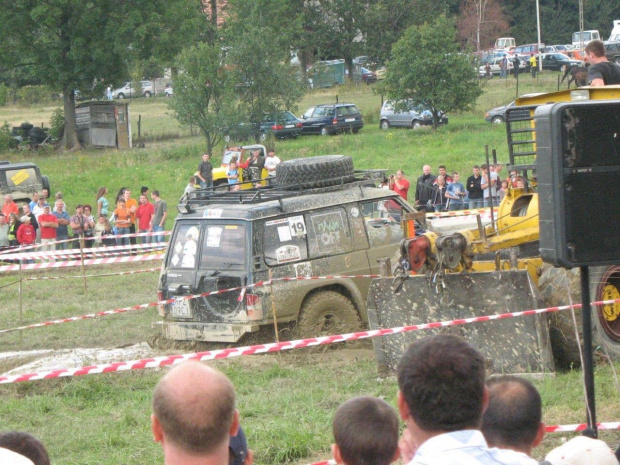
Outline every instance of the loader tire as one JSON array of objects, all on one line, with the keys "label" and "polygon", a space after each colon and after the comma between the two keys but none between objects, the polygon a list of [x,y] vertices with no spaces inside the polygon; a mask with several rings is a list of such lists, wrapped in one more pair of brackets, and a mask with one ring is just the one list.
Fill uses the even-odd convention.
[{"label": "loader tire", "polygon": [[276,178],[276,184],[286,189],[290,189],[294,190],[306,188],[318,188],[334,186],[343,183],[352,182],[355,178],[352,158],[348,156],[338,155],[317,156],[319,157],[294,159],[283,162],[278,166]]},{"label": "loader tire", "polygon": [[[606,305],[592,306],[593,334],[593,339],[595,346],[601,346],[608,355],[613,359],[620,359],[620,303]],[[589,270],[590,292],[591,301],[614,300],[620,298],[620,265],[592,267]]]},{"label": "loader tire", "polygon": [[[569,369],[581,366],[578,342],[571,310],[567,309],[548,314],[549,332],[553,355],[556,367],[560,369]],[[569,292],[573,303],[580,303],[580,285],[578,269],[567,270],[545,265],[542,274],[539,279],[539,291],[546,307],[570,305]],[[581,309],[574,309],[579,338],[582,338]]]},{"label": "loader tire", "polygon": [[296,329],[297,337],[302,338],[308,338],[329,335],[336,335],[346,333],[359,331],[361,328],[361,321],[357,311],[353,304],[348,298],[337,292],[333,291],[318,291],[307,298],[302,306],[298,320]]}]

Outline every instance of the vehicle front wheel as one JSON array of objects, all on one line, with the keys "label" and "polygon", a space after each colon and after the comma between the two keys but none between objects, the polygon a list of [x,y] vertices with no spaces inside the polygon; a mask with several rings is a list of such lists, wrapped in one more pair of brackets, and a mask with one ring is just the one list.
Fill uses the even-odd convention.
[{"label": "vehicle front wheel", "polygon": [[349,299],[335,291],[319,291],[307,298],[302,307],[297,324],[297,336],[302,338],[315,337],[327,335],[334,335],[359,331],[361,328],[361,321],[354,305]]},{"label": "vehicle front wheel", "polygon": [[[596,329],[596,333],[593,338],[596,344],[603,346],[607,351],[612,359],[618,359],[620,356],[620,303],[613,303],[599,306],[592,306],[593,325]],[[620,298],[620,265],[610,266],[591,267],[589,279],[590,283],[590,301],[616,300]]]},{"label": "vehicle front wheel", "polygon": [[380,128],[383,130],[388,130],[390,127],[390,125],[388,121],[386,120],[382,120],[380,124]]},{"label": "vehicle front wheel", "polygon": [[412,129],[417,129],[421,128],[422,125],[421,124],[418,120],[414,120],[412,123]]},{"label": "vehicle front wheel", "polygon": [[320,132],[321,135],[324,136],[328,136],[330,134],[326,127],[323,127]]},{"label": "vehicle front wheel", "polygon": [[491,121],[494,124],[502,124],[504,121],[504,119],[500,116],[494,116]]},{"label": "vehicle front wheel", "polygon": [[150,94],[152,93],[148,91],[144,93],[144,97],[146,98],[150,98],[152,94]]}]

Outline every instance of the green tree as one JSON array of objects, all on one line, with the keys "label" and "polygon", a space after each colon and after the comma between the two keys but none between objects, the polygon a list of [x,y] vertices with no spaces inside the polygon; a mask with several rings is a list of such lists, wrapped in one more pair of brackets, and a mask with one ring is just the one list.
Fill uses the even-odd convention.
[{"label": "green tree", "polygon": [[231,24],[229,30],[231,39],[228,57],[228,63],[234,72],[237,85],[237,94],[240,104],[239,116],[252,124],[254,138],[257,142],[260,137],[260,123],[265,113],[272,114],[280,110],[293,109],[295,104],[303,94],[303,88],[296,71],[289,65],[290,55],[289,49],[273,46],[278,43],[278,31],[271,28],[245,23],[243,29]]},{"label": "green tree", "polygon": [[[109,83],[127,76],[129,64],[132,59],[145,59],[156,53],[162,58],[173,56],[179,48],[179,42],[185,45],[191,40],[202,15],[200,0],[137,0],[126,2],[111,0],[50,0],[43,2],[39,0],[0,0],[0,41],[3,45],[0,49],[0,59],[8,69],[29,68],[33,77],[63,93],[63,110],[65,117],[64,148],[71,150],[79,147],[76,127],[74,89],[90,89],[94,82],[103,78]],[[175,11],[179,12],[176,20],[172,20]]]},{"label": "green tree", "polygon": [[393,47],[386,77],[382,84],[383,89],[390,99],[398,101],[410,100],[415,105],[426,105],[433,114],[433,128],[436,128],[442,112],[449,112],[467,110],[473,105],[482,92],[478,84],[477,73],[468,56],[458,52],[458,44],[455,36],[456,28],[453,20],[440,16],[436,21],[419,26],[411,26]]},{"label": "green tree", "polygon": [[235,91],[235,74],[226,66],[222,65],[223,53],[220,45],[203,43],[186,50],[180,54],[177,62],[179,69],[184,70],[178,76],[175,82],[174,95],[169,104],[175,117],[181,124],[198,126],[206,140],[207,152],[212,155],[213,148],[220,142],[227,128],[232,124],[238,112]]}]

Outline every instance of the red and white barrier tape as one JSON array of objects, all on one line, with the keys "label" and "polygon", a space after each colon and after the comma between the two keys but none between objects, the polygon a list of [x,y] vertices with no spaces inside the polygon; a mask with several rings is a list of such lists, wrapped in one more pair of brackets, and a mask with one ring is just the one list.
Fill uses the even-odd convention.
[{"label": "red and white barrier tape", "polygon": [[[117,263],[121,263],[141,261],[156,260],[163,259],[165,252],[157,252],[157,253],[133,256],[126,256],[103,258],[84,259],[84,266]],[[51,268],[57,268],[81,266],[81,260],[71,260],[71,261],[39,263],[31,264],[21,264],[21,271]],[[0,267],[0,272],[5,271],[16,271],[20,269],[20,264],[13,264]]]},{"label": "red and white barrier tape", "polygon": [[[162,269],[159,267],[141,270],[137,270],[120,272],[116,273],[106,273],[102,274],[86,275],[61,276],[49,277],[33,277],[25,278],[24,281],[50,280],[71,279],[83,278],[117,276],[137,274],[141,273],[154,272],[160,271]],[[19,281],[14,282],[18,283]]]},{"label": "red and white barrier tape", "polygon": [[[120,235],[110,235],[102,237],[82,237],[86,241],[92,241],[105,238],[106,239],[131,238],[134,237],[159,236],[166,236],[171,235],[172,231],[162,231],[160,232],[155,232],[139,233]],[[39,243],[30,245],[25,247],[20,247],[19,250],[31,250],[40,248],[44,246],[54,245],[64,243],[71,243],[79,239],[75,238],[71,238],[67,239],[59,240],[43,244]],[[0,250],[0,256],[13,253],[13,249]]]},{"label": "red and white barrier tape", "polygon": [[[546,426],[546,432],[550,433],[561,432],[578,432],[586,430],[589,426],[586,424],[571,424],[567,425]],[[620,422],[602,422],[596,424],[598,430],[609,430],[620,429]]]},{"label": "red and white barrier tape", "polygon": [[155,306],[169,304],[175,301],[188,300],[236,291],[241,291],[239,298],[240,300],[247,289],[269,285],[274,281],[290,281],[343,278],[363,278],[361,277],[374,278],[379,277],[379,275],[353,275],[351,276],[335,276],[313,277],[279,278],[275,278],[270,281],[262,281],[246,286],[231,288],[172,298],[165,300],[132,306],[73,317],[66,318],[7,329],[0,330],[0,334],[10,332],[65,323],[116,314],[143,309]]},{"label": "red and white barrier tape", "polygon": [[[0,384],[6,384],[45,379],[132,370],[174,365],[189,360],[205,361],[239,356],[273,352],[314,346],[407,332],[411,331],[480,322],[559,311],[570,308],[571,306],[562,306],[517,312],[430,323],[336,335],[257,345],[186,354],[150,358],[146,359],[112,363],[75,368],[70,368],[45,372],[6,376],[0,376]],[[620,302],[620,298],[615,300],[593,302],[592,305],[602,305]],[[582,305],[578,304],[572,307],[579,307]],[[133,308],[140,308],[143,306],[137,306]]]},{"label": "red and white barrier tape", "polygon": [[128,245],[118,245],[102,247],[85,248],[81,251],[77,249],[58,250],[39,252],[19,252],[3,255],[1,260],[11,260],[22,259],[26,260],[43,259],[72,259],[79,258],[82,253],[86,256],[102,256],[121,255],[117,252],[132,252],[130,251],[143,252],[148,251],[151,249],[161,249],[167,247],[167,242],[159,242],[155,243],[151,243]]},{"label": "red and white barrier tape", "polygon": [[[488,207],[486,208],[470,210],[462,210],[443,212],[427,212],[426,215],[427,218],[453,217],[460,216],[464,216],[482,214],[490,214],[490,210]],[[494,207],[492,211],[496,212],[498,211],[498,207]]]}]

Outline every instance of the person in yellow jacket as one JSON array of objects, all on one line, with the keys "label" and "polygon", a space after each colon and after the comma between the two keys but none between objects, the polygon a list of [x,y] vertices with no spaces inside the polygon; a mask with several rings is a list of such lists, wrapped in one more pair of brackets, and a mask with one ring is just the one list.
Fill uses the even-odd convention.
[{"label": "person in yellow jacket", "polygon": [[536,55],[532,55],[529,61],[532,78],[536,78],[537,68],[537,60]]}]

